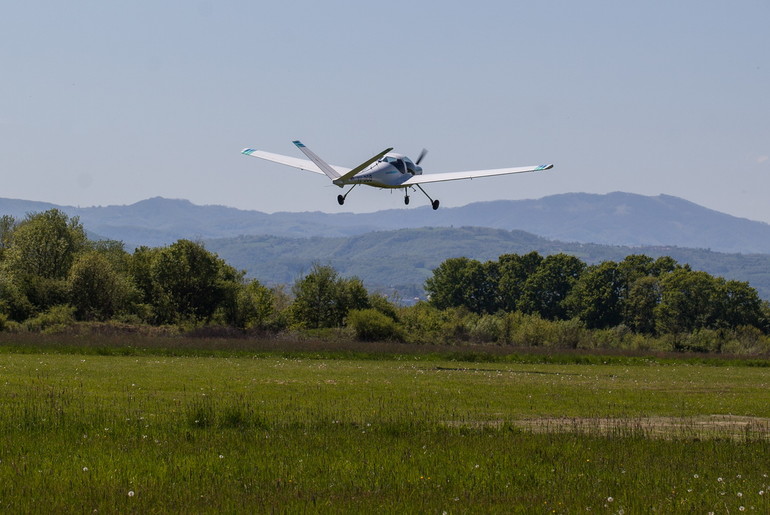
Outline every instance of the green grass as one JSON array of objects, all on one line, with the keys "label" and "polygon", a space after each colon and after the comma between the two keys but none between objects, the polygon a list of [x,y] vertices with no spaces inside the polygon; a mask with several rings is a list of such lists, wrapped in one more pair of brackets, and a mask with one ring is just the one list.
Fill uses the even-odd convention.
[{"label": "green grass", "polygon": [[[389,513],[546,512],[703,512],[770,511],[769,445],[765,419],[770,417],[770,370],[766,367],[612,358],[582,363],[509,362],[477,356],[471,362],[398,354],[365,360],[320,353],[289,355],[236,353],[228,357],[182,356],[37,353],[0,353],[0,512],[301,512],[376,511]],[[726,421],[753,416],[753,426],[697,425],[698,418],[715,415]],[[677,420],[678,430],[662,430],[649,420]]]}]

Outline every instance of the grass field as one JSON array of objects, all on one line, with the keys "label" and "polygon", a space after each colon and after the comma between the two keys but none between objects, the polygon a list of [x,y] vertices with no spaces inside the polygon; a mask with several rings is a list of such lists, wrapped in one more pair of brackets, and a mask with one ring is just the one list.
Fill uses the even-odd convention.
[{"label": "grass field", "polygon": [[770,512],[770,387],[770,367],[688,361],[593,359],[591,364],[449,360],[435,356],[395,354],[372,359],[334,358],[334,354],[237,353],[230,356],[97,355],[91,353],[13,352],[6,349],[0,356],[0,511],[7,513],[42,512],[152,513],[157,512],[302,512],[469,513],[512,512],[701,513]]}]

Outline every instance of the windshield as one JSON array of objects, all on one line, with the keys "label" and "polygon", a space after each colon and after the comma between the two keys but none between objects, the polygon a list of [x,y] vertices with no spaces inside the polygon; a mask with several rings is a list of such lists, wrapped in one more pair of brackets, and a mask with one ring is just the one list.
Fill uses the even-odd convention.
[{"label": "windshield", "polygon": [[406,173],[406,165],[404,160],[392,157],[385,157],[382,161],[392,164],[400,173]]}]

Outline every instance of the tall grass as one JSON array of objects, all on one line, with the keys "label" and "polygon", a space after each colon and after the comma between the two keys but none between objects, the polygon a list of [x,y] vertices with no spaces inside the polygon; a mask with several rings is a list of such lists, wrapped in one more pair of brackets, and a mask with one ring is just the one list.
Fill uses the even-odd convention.
[{"label": "tall grass", "polygon": [[[328,512],[376,510],[382,512],[604,512],[728,512],[768,512],[768,434],[761,422],[770,416],[769,370],[765,368],[675,364],[524,364],[447,361],[294,359],[285,357],[227,357],[109,356],[53,354],[1,354],[0,363],[0,510],[7,512]],[[719,424],[701,426],[704,417],[715,415],[722,421],[752,420],[757,423],[722,431]],[[677,431],[648,422],[655,418],[680,421]]]}]

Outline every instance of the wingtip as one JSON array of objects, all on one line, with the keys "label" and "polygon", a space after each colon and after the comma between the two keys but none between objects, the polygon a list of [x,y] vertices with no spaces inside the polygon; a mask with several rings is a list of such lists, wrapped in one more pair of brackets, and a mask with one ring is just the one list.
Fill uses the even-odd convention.
[{"label": "wingtip", "polygon": [[538,172],[539,171],[552,169],[554,165],[552,164],[547,164],[545,165],[541,165],[537,167]]},{"label": "wingtip", "polygon": [[291,142],[296,146],[302,148],[300,147],[305,147],[305,146],[302,142],[298,140],[295,140]]},{"label": "wingtip", "polygon": [[244,148],[241,152],[242,154],[249,155],[250,155],[257,150],[250,148]]}]

